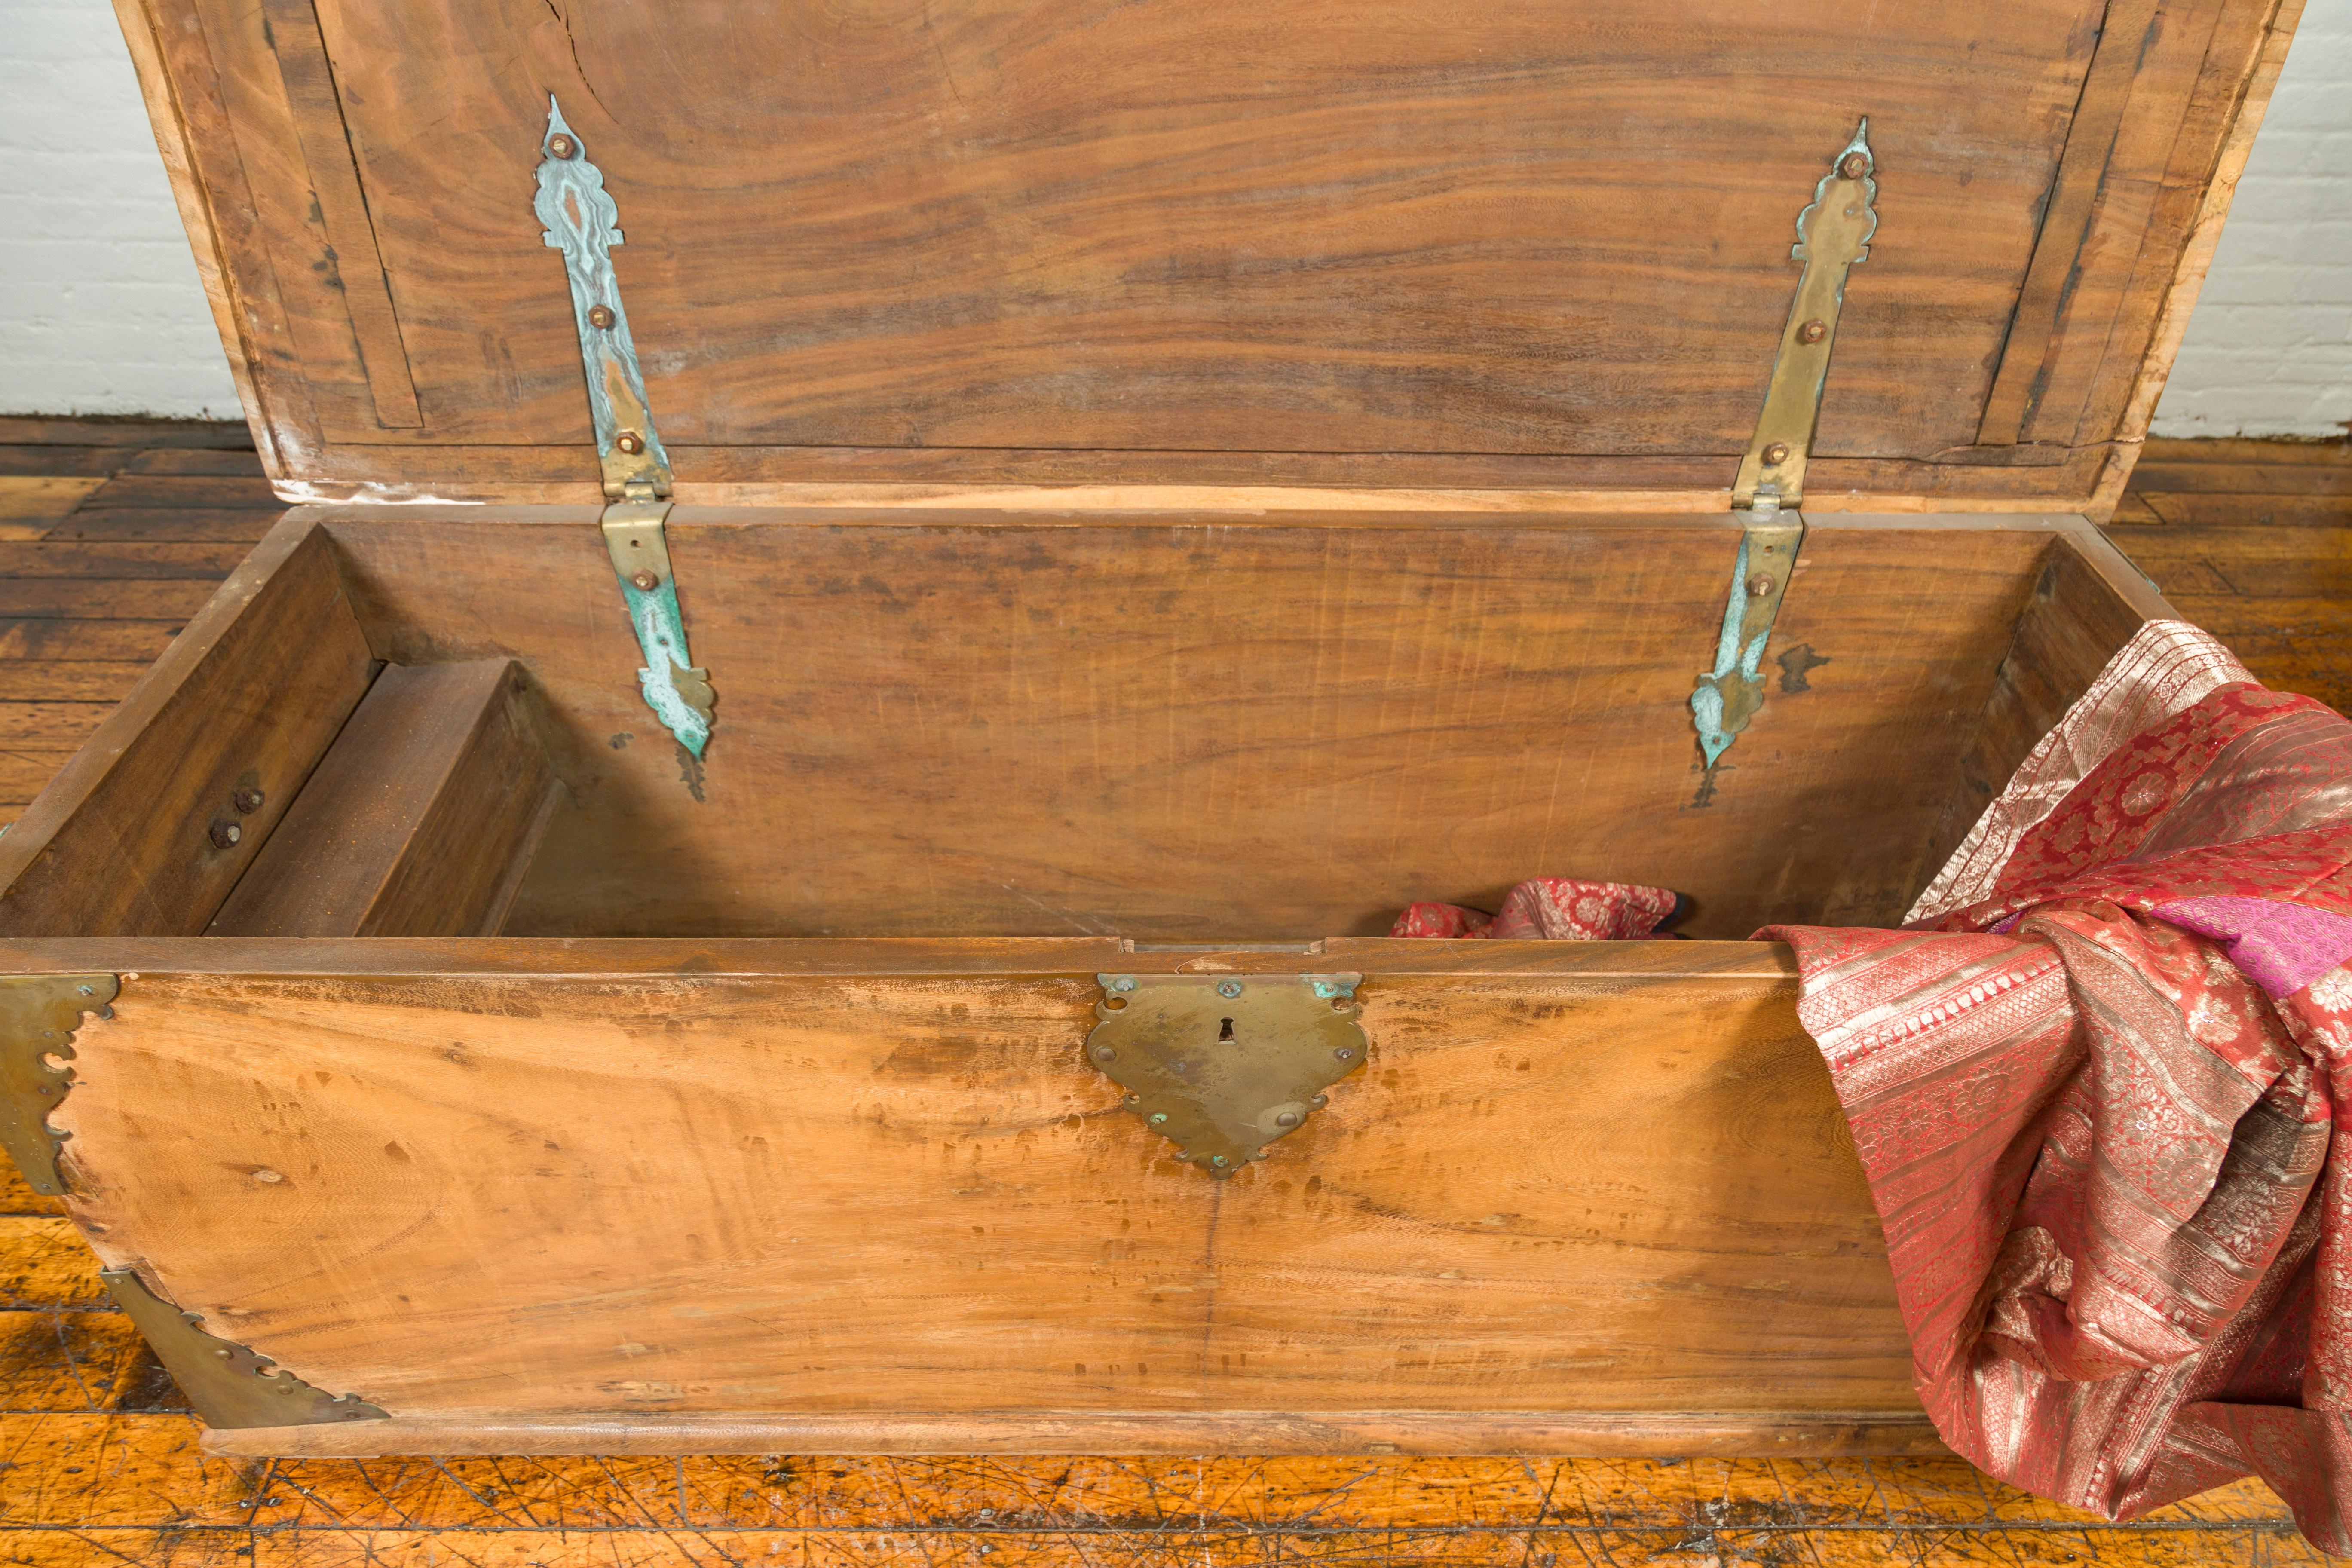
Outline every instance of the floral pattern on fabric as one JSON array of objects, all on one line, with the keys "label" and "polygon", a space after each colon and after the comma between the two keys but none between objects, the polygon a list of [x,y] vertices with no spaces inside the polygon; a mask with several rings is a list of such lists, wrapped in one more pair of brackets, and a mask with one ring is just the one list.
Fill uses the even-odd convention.
[{"label": "floral pattern on fabric", "polygon": [[1426,901],[1411,904],[1397,919],[1388,935],[1394,938],[1441,938],[1633,940],[1651,937],[1675,914],[1681,900],[1670,890],[1646,886],[1545,878],[1520,882],[1508,892],[1499,910],[1492,914],[1454,904]]},{"label": "floral pattern on fabric", "polygon": [[1994,1476],[2070,1503],[2125,1519],[2250,1472],[2264,1478],[2324,1551],[2352,1547],[2352,724],[2315,702],[2242,682],[2222,685],[2109,750],[1995,868],[1970,871],[1975,902],[1902,931],[1767,928],[1796,949],[1803,983],[1800,1016],[1826,1055],[1884,1225],[1922,1400],[1948,1444]]}]

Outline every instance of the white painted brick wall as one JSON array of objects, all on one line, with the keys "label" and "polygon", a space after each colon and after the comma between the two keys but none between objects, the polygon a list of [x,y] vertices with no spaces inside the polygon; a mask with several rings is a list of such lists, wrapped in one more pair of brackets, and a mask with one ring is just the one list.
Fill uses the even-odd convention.
[{"label": "white painted brick wall", "polygon": [[[0,412],[240,417],[240,411],[152,139],[125,48],[106,0],[0,0]],[[2342,435],[2352,417],[2352,0],[2311,0],[2155,425],[2160,435]]]},{"label": "white painted brick wall", "polygon": [[2247,165],[2152,430],[2158,436],[2343,436],[2352,429],[2352,0],[2308,0],[2278,86]]},{"label": "white painted brick wall", "polygon": [[242,413],[112,10],[105,0],[0,0],[0,411],[241,418]]}]

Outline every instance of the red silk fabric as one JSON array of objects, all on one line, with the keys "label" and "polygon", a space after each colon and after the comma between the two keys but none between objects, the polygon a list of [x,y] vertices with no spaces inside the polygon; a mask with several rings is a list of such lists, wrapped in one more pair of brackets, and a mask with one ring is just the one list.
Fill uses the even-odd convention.
[{"label": "red silk fabric", "polygon": [[1391,938],[1443,938],[1627,940],[1648,938],[1675,913],[1679,900],[1671,890],[1645,886],[1543,878],[1520,882],[1508,892],[1499,910],[1493,914],[1454,904],[1421,901],[1409,906],[1396,920],[1389,934]]},{"label": "red silk fabric", "polygon": [[1793,944],[1802,971],[1801,1018],[1825,1052],[1884,1225],[1922,1399],[1946,1441],[1993,1476],[2114,1518],[2128,1518],[2249,1472],[2261,1475],[2293,1508],[2306,1537],[2327,1552],[2352,1553],[2352,724],[2315,702],[2242,682],[2223,686],[2118,745],[2020,837],[1979,901],[1905,931],[1769,927],[1757,934]]}]

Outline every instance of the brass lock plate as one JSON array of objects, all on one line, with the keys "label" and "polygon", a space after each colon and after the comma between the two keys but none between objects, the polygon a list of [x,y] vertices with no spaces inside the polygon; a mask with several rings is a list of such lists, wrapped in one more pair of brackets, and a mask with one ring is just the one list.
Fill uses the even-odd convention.
[{"label": "brass lock plate", "polygon": [[1265,1145],[1299,1129],[1326,1101],[1325,1090],[1363,1067],[1369,1049],[1355,994],[1361,973],[1285,975],[1098,975],[1104,993],[1084,1049],[1087,1061],[1126,1089],[1125,1106],[1179,1148],[1177,1156],[1223,1176],[1265,1156]]}]

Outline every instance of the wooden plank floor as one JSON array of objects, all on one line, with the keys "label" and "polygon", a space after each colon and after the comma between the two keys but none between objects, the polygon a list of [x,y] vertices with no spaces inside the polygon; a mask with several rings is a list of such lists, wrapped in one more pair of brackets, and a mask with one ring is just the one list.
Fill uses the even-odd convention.
[{"label": "wooden plank floor", "polygon": [[[1959,1460],[1790,1462],[1406,1459],[722,1458],[226,1463],[198,1454],[194,1417],[98,1284],[94,1263],[55,1201],[36,1197],[8,1169],[0,1184],[0,1563],[268,1568],[726,1564],[1199,1565],[1633,1564],[2200,1565],[2319,1563],[2266,1488],[2242,1482],[2120,1528],[1993,1483]],[[200,426],[0,420],[0,821],[31,796],[277,515],[241,429]],[[2352,448],[2238,442],[2152,443],[2113,535],[2185,613],[2218,633],[2272,686],[2352,704]]]}]

